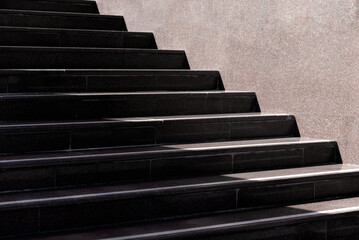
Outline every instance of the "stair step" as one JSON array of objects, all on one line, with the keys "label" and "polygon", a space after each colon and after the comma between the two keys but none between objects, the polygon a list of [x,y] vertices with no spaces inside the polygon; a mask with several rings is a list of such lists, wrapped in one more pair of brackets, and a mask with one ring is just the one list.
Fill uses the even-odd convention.
[{"label": "stair step", "polygon": [[111,93],[67,93],[35,94],[4,94],[0,96],[0,119],[4,121],[21,121],[52,120],[97,119],[106,118],[156,116],[210,114],[259,112],[259,107],[255,93],[251,92],[225,92],[213,91],[201,92],[155,92]]},{"label": "stair step", "polygon": [[111,30],[118,30],[127,31],[126,25],[124,20],[122,16],[101,15],[97,14],[75,13],[53,12],[38,11],[20,10],[12,10],[0,9],[0,26],[8,26],[31,27],[56,28],[81,29]]},{"label": "stair step", "polygon": [[4,46],[0,48],[0,66],[4,69],[100,69],[98,68],[107,69],[188,69],[189,67],[185,52],[184,51],[166,50],[142,49],[127,49],[105,48],[91,48],[37,47],[9,46]]},{"label": "stair step", "polygon": [[343,164],[336,141],[301,138],[294,116],[283,114],[262,114],[254,92],[225,91],[219,71],[191,71],[185,52],[173,50],[158,50],[152,33],[128,32],[123,16],[100,16],[96,1],[78,0],[1,0],[0,6],[0,152],[0,238],[31,237],[46,239],[210,239],[214,240],[231,239],[356,239],[359,235],[358,221],[359,211],[359,165]]},{"label": "stair step", "polygon": [[92,47],[115,48],[139,48],[156,49],[157,47],[153,34],[151,33],[130,32],[124,31],[94,30],[47,28],[14,27],[0,27],[0,46],[40,46],[63,47]]},{"label": "stair step", "polygon": [[111,224],[147,221],[156,219],[175,218],[200,214],[217,212],[249,209],[267,206],[287,205],[340,197],[359,195],[359,187],[357,183],[359,176],[359,166],[338,164],[334,165],[245,173],[186,179],[181,179],[156,182],[138,183],[134,184],[91,187],[65,190],[16,193],[0,196],[0,220],[7,224],[0,227],[2,236],[17,234],[37,233],[89,227]]},{"label": "stair step", "polygon": [[26,154],[0,157],[0,166],[2,170],[0,177],[0,191],[19,191],[29,189],[41,189],[60,188],[79,185],[119,182],[144,181],[173,178],[183,176],[200,176],[214,174],[232,173],[263,170],[300,167],[318,165],[341,163],[337,142],[293,137],[261,140],[233,141],[160,145],[106,149],[99,149],[76,151],[69,151],[35,154]]},{"label": "stair step", "polygon": [[73,0],[72,1],[66,0],[55,0],[57,1],[51,0],[2,0],[0,3],[0,9],[5,9],[28,10],[49,11],[68,12],[91,13],[99,13],[96,2],[95,1]]},{"label": "stair step", "polygon": [[70,150],[89,148],[114,147],[130,145],[147,144],[172,143],[205,141],[262,138],[289,137],[299,137],[299,133],[294,116],[286,115],[276,115],[253,113],[250,114],[204,115],[143,118],[132,118],[106,119],[94,121],[80,121],[4,124],[0,124],[0,153],[33,152],[40,151],[63,150]]},{"label": "stair step", "polygon": [[218,71],[200,71],[178,70],[108,70],[103,69],[99,70],[0,70],[0,92],[7,93],[44,92],[119,92],[142,91],[193,91],[220,90],[224,89],[221,77]]},{"label": "stair step", "polygon": [[358,235],[359,198],[349,198],[329,201],[286,206],[268,209],[255,210],[239,212],[215,214],[204,217],[194,217],[181,220],[168,220],[155,223],[139,224],[132,224],[127,226],[123,226],[99,228],[94,230],[87,230],[50,235],[46,235],[41,237],[28,237],[27,240],[50,240],[83,239],[94,240],[105,239],[128,240],[172,240],[176,239],[217,240],[249,239],[254,240],[291,239],[308,239],[325,240],[344,239],[349,240],[356,239]]}]

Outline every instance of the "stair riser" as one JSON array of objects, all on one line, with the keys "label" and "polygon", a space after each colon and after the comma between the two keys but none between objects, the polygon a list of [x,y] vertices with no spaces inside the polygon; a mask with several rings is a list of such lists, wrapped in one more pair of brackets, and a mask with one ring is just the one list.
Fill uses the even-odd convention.
[{"label": "stair riser", "polygon": [[0,9],[8,9],[27,10],[50,11],[67,12],[90,13],[99,13],[97,6],[95,2],[86,1],[78,1],[74,2],[70,1],[63,1],[41,0],[2,0],[0,3]]},{"label": "stair riser", "polygon": [[30,189],[57,188],[88,184],[116,182],[146,181],[150,180],[172,178],[182,176],[196,176],[212,174],[235,173],[248,171],[310,166],[315,165],[341,163],[338,147],[334,142],[324,144],[311,144],[288,146],[281,146],[211,150],[204,150],[196,154],[189,152],[166,154],[159,155],[159,153],[115,156],[90,156],[86,159],[66,158],[54,165],[52,160],[33,163],[13,164],[1,164],[2,172],[0,176],[0,191],[14,191]]},{"label": "stair riser", "polygon": [[90,125],[87,127],[82,126],[62,128],[56,128],[56,130],[38,128],[38,129],[25,128],[21,129],[0,129],[0,153],[4,154],[9,153],[31,152],[58,150],[69,150],[91,148],[97,148],[114,147],[130,145],[147,144],[173,143],[218,140],[230,140],[241,139],[287,137],[298,137],[295,119],[261,120],[248,121],[238,120],[227,120],[217,121],[195,121],[191,123],[182,122],[168,123],[163,124],[159,121],[148,122],[145,125],[140,123],[132,127],[123,127],[124,123],[114,124],[105,124],[98,126]]},{"label": "stair riser", "polygon": [[79,29],[86,29],[109,30],[116,30],[127,31],[126,25],[122,16],[115,17],[109,17],[97,15],[90,15],[64,14],[59,13],[55,14],[50,12],[46,13],[22,11],[0,11],[0,26],[8,26],[31,27],[54,28]]},{"label": "stair riser", "polygon": [[12,48],[0,49],[0,64],[1,68],[14,69],[188,69],[189,67],[185,53],[181,51],[173,52],[150,51],[150,52],[135,50],[111,50],[69,49],[50,49],[32,48],[28,49],[18,47],[20,48]]},{"label": "stair riser", "polygon": [[119,74],[114,73],[105,75],[74,75],[67,74],[51,75],[14,75],[0,76],[0,92],[7,93],[42,92],[120,92],[143,91],[188,91],[223,90],[222,82],[220,76],[216,74],[193,74],[189,75],[184,74],[170,74],[156,75],[155,73]]},{"label": "stair riser", "polygon": [[25,29],[0,29],[0,46],[28,46],[71,47],[89,47],[112,48],[137,48],[156,49],[157,47],[153,34],[147,34],[123,32],[114,33],[108,32],[71,31],[38,30],[34,29],[27,30]]},{"label": "stair riser", "polygon": [[[142,196],[137,198],[125,199],[117,199],[114,197],[97,201],[71,203],[71,201],[64,203],[64,205],[37,206],[11,210],[4,210],[0,212],[0,221],[11,224],[12,228],[1,229],[2,236],[14,234],[24,234],[33,232],[44,232],[103,225],[130,222],[139,222],[154,219],[181,217],[194,214],[200,214],[218,211],[229,211],[253,206],[254,203],[256,207],[268,205],[279,205],[318,200],[330,197],[340,197],[350,195],[355,195],[359,193],[359,186],[356,184],[359,179],[358,174],[341,178],[331,178],[327,180],[323,178],[315,178],[301,182],[297,180],[289,181],[283,181],[280,183],[251,183],[252,187],[246,186],[241,187],[235,186],[226,190],[210,190],[192,193],[176,193],[172,195],[162,195],[158,193],[152,196]],[[332,185],[339,186],[339,188],[333,188]]]},{"label": "stair riser", "polygon": [[91,98],[87,97],[65,98],[60,97],[59,99],[53,98],[49,99],[45,98],[30,99],[24,98],[20,100],[13,99],[0,101],[0,109],[3,109],[0,113],[0,119],[5,121],[24,120],[63,120],[86,119],[116,118],[121,117],[163,116],[176,115],[197,114],[234,113],[255,112],[260,110],[255,95],[244,95],[240,94],[236,96],[228,97],[224,95],[210,95],[206,96],[186,95],[175,96],[169,95],[141,95],[134,95],[107,97],[99,98],[95,96]]}]

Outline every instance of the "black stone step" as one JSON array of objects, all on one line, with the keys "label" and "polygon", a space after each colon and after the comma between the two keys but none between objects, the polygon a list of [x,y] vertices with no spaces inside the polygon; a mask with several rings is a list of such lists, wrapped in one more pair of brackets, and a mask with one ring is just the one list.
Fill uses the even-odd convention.
[{"label": "black stone step", "polygon": [[0,225],[0,235],[4,236],[47,232],[78,228],[97,227],[103,225],[133,222],[140,222],[158,219],[175,218],[215,212],[251,209],[259,207],[285,205],[316,201],[331,198],[354,196],[359,195],[359,187],[357,183],[359,176],[359,166],[338,164],[325,166],[244,173],[197,178],[172,180],[157,182],[139,183],[127,185],[115,185],[81,188],[66,190],[14,193],[0,196],[0,221],[7,224]]},{"label": "black stone step", "polygon": [[93,121],[57,122],[10,124],[0,124],[0,154],[8,153],[46,151],[57,150],[69,150],[89,148],[95,148],[114,147],[143,144],[176,143],[204,141],[243,139],[264,138],[287,137],[298,137],[299,133],[294,116],[286,115],[264,115],[256,113],[250,114],[206,115],[184,116],[141,118],[130,118],[108,119]]},{"label": "black stone step", "polygon": [[5,93],[47,92],[119,92],[142,91],[194,91],[217,90],[225,90],[220,75],[218,71],[199,71],[177,70],[13,70],[0,70],[0,92]]},{"label": "black stone step", "polygon": [[261,140],[231,141],[178,144],[165,144],[150,146],[130,147],[107,149],[99,149],[76,151],[62,151],[49,153],[27,154],[0,157],[0,167],[2,171],[0,177],[0,191],[19,191],[33,189],[44,189],[61,188],[73,186],[117,182],[147,181],[188,176],[197,176],[265,170],[289,168],[341,163],[340,153],[336,142],[292,137],[294,138],[281,138]]},{"label": "black stone step", "polygon": [[0,46],[34,46],[67,47],[81,47],[126,48],[139,48],[156,49],[157,47],[153,34],[151,33],[130,32],[124,31],[94,30],[65,29],[53,28],[41,28],[19,27],[0,27]]},{"label": "black stone step", "polygon": [[2,9],[0,12],[0,26],[34,27],[53,28],[83,29],[110,30],[120,30],[125,31],[127,30],[125,22],[122,16],[115,16],[94,14],[76,13],[50,12],[39,11],[19,10],[10,10]]},{"label": "black stone step", "polygon": [[127,226],[107,227],[97,229],[34,237],[29,237],[25,240],[56,240],[79,239],[95,240],[104,239],[133,240],[190,240],[232,240],[236,239],[251,240],[298,239],[333,240],[341,239],[344,240],[352,240],[358,237],[359,198],[350,198],[346,199],[341,199],[296,205],[292,205],[275,208],[228,213],[214,214],[204,217],[194,217],[181,220],[168,220],[155,223],[139,224],[132,224]]},{"label": "black stone step", "polygon": [[189,67],[185,52],[184,51],[164,50],[140,49],[126,49],[104,48],[87,48],[37,47],[27,47],[7,46],[5,47],[0,47],[0,65],[2,69],[188,69]]},{"label": "black stone step", "polygon": [[9,0],[0,0],[0,9],[6,9],[27,10],[48,11],[67,12],[90,13],[99,13],[96,2],[95,1],[73,0],[72,1],[66,0]]},{"label": "black stone step", "polygon": [[68,93],[36,94],[4,94],[0,96],[0,120],[5,121],[28,121],[51,120],[97,119],[106,118],[133,117],[159,116],[182,115],[211,114],[259,112],[259,107],[255,93],[251,92],[225,92],[215,91],[201,92],[144,92],[122,93]]}]

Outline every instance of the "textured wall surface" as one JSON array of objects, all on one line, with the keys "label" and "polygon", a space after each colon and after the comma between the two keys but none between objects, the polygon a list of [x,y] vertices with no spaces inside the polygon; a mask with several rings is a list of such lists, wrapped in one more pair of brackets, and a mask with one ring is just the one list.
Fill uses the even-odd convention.
[{"label": "textured wall surface", "polygon": [[160,49],[182,49],[186,50],[192,69],[211,69],[220,70],[227,90],[247,90],[256,91],[263,112],[272,113],[290,113],[296,115],[302,136],[317,137],[337,140],[345,163],[359,163],[359,0],[153,0],[97,0],[101,13],[107,14],[124,15],[129,31],[153,31]]}]

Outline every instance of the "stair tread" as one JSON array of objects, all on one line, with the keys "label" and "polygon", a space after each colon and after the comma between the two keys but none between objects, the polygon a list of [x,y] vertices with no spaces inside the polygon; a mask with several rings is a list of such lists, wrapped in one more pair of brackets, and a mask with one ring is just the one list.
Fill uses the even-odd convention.
[{"label": "stair tread", "polygon": [[[152,116],[202,114],[231,113],[260,112],[255,92],[206,90],[207,91],[160,91],[138,92],[102,92],[36,93],[14,93],[0,94],[0,102],[3,106],[4,110],[1,114],[1,119],[6,122],[17,121],[36,121],[80,119],[95,119],[119,117],[145,117]],[[47,112],[42,110],[47,108]]]},{"label": "stair tread", "polygon": [[80,3],[85,2],[83,3],[92,2],[97,2],[93,0],[48,0],[46,1],[61,2],[78,2]]},{"label": "stair tread", "polygon": [[184,53],[184,51],[182,50],[177,50],[155,49],[151,49],[129,48],[110,48],[88,47],[50,47],[44,46],[46,47],[36,46],[0,46],[0,51],[12,50],[33,51],[35,50],[38,51],[83,51],[87,52],[92,51],[115,52],[139,52],[144,53],[165,54],[173,54]]},{"label": "stair tread", "polygon": [[[41,1],[58,2],[66,2],[64,3],[68,2],[83,3],[96,3],[96,1],[90,0],[43,0]],[[33,0],[28,0],[31,1]]]},{"label": "stair tread", "polygon": [[[70,12],[65,12],[51,11],[27,10],[0,9],[0,13],[1,17],[0,25],[5,26],[18,26],[56,28],[88,29],[109,29],[122,30],[127,31],[127,29],[123,16],[109,15],[101,15],[96,12],[92,13]],[[93,10],[97,11],[97,8]]]},{"label": "stair tread", "polygon": [[25,98],[33,99],[50,98],[78,98],[95,97],[97,98],[102,97],[107,98],[105,97],[136,96],[149,96],[147,97],[156,96],[158,97],[171,95],[180,97],[191,96],[201,96],[212,95],[216,96],[216,95],[220,96],[224,95],[229,96],[233,96],[238,94],[243,95],[247,95],[252,96],[256,93],[249,91],[225,91],[213,90],[211,91],[178,91],[174,92],[168,91],[158,91],[136,92],[102,92],[80,93],[82,92],[76,93],[16,93],[12,93],[0,94],[0,100],[10,99]]},{"label": "stair tread", "polygon": [[33,69],[46,68],[52,69],[57,68],[71,68],[75,69],[84,68],[107,68],[111,69],[115,68],[130,69],[189,69],[189,64],[184,50],[165,50],[151,49],[129,48],[113,48],[81,47],[64,47],[10,46],[0,46],[0,53],[2,58],[2,63],[4,68],[20,69],[29,68]]},{"label": "stair tread", "polygon": [[49,28],[45,26],[32,27],[20,26],[0,26],[0,46],[31,46],[64,47],[85,47],[108,48],[128,48],[151,49],[157,49],[156,42],[152,32],[130,32],[121,30],[91,29],[63,28]]},{"label": "stair tread", "polygon": [[[40,0],[43,1],[47,2],[45,1],[52,2],[66,2],[64,3],[68,2],[83,3],[96,3],[96,1],[92,0]],[[29,0],[27,1],[31,1],[33,0]]]},{"label": "stair tread", "polygon": [[0,9],[0,14],[3,13],[24,13],[28,15],[42,15],[61,16],[72,16],[76,17],[77,16],[81,17],[96,18],[100,18],[104,19],[109,18],[122,18],[123,20],[123,16],[113,15],[104,15],[96,13],[89,13],[69,12],[65,12],[47,11],[27,10],[6,9],[5,9]]},{"label": "stair tread", "polygon": [[205,189],[217,190],[226,189],[231,186],[255,186],[259,184],[263,185],[269,182],[290,181],[303,181],[314,178],[331,178],[339,175],[344,176],[346,174],[359,174],[359,165],[336,164],[311,167],[295,168],[254,172],[229,174],[223,175],[192,178],[135,183],[85,187],[81,187],[70,189],[48,190],[42,191],[11,193],[0,195],[0,209],[6,209],[21,208],[30,206],[34,207],[47,206],[55,204],[66,204],[70,202],[77,203],[107,199],[124,199],[134,197],[140,197],[187,193],[201,191]]},{"label": "stair tread", "polygon": [[56,121],[32,122],[0,123],[0,130],[5,129],[32,128],[51,128],[74,127],[103,125],[121,124],[140,123],[153,123],[157,122],[160,123],[164,122],[169,123],[175,121],[189,121],[194,120],[215,121],[235,119],[264,119],[266,118],[281,119],[294,116],[287,114],[274,114],[255,112],[250,112],[248,113],[240,113],[218,114],[183,115],[143,117],[114,118],[107,118],[96,120],[92,120]]},{"label": "stair tread", "polygon": [[0,92],[5,93],[52,92],[107,92],[164,91],[190,91],[217,90],[224,90],[224,88],[219,71],[201,70],[120,70],[116,69],[110,70],[103,69],[93,70],[86,69],[82,70],[55,69],[45,70],[26,70],[6,69],[0,71],[1,81]]},{"label": "stair tread", "polygon": [[22,163],[26,163],[32,161],[37,161],[45,163],[48,162],[50,163],[56,160],[61,160],[65,161],[69,158],[71,162],[76,158],[82,159],[91,158],[100,158],[117,156],[128,157],[139,154],[154,154],[158,155],[163,154],[176,154],[188,152],[192,154],[197,151],[199,152],[209,150],[221,150],[254,147],[300,145],[314,143],[332,143],[335,141],[328,140],[305,138],[307,137],[291,137],[289,138],[259,139],[251,140],[216,141],[195,143],[173,144],[147,145],[111,148],[103,149],[90,149],[84,150],[62,151],[40,153],[20,154],[16,155],[0,156],[0,165],[9,165]]},{"label": "stair tread", "polygon": [[43,32],[56,32],[65,33],[69,32],[78,33],[90,33],[111,34],[127,34],[129,35],[134,34],[153,35],[153,33],[149,32],[140,32],[130,31],[116,30],[96,29],[81,29],[61,28],[47,28],[41,27],[11,26],[0,26],[0,31],[5,30],[18,30],[22,31]]},{"label": "stair tread", "polygon": [[[76,120],[33,121],[31,120],[24,122],[6,122],[0,123],[1,142],[7,146],[0,148],[3,154],[8,153],[16,153],[11,151],[13,145],[10,143],[16,144],[20,141],[23,148],[22,152],[31,152],[78,149],[119,147],[122,146],[174,143],[197,142],[253,139],[287,137],[299,137],[300,135],[296,125],[294,116],[285,114],[270,114],[234,113],[232,114],[179,115],[171,116],[137,117],[119,118],[107,118]],[[66,136],[57,142],[53,137],[54,134],[60,136]],[[246,127],[253,129],[248,132],[242,129]],[[132,136],[138,136],[143,140],[139,141]],[[59,149],[58,142],[62,143]],[[21,133],[23,137],[19,137]]]},{"label": "stair tread", "polygon": [[177,239],[191,235],[200,236],[204,233],[206,237],[218,232],[237,230],[273,228],[293,224],[299,224],[311,220],[313,221],[336,216],[336,215],[348,213],[355,213],[359,212],[359,196],[351,198],[332,200],[310,203],[292,205],[274,208],[227,213],[215,214],[203,217],[195,217],[178,220],[169,220],[152,223],[132,224],[125,226],[121,226],[105,227],[92,230],[85,230],[45,236],[39,237],[30,237],[25,239],[43,239],[52,240],[75,239],[87,239],[91,240],[98,239],[115,239],[119,240],[142,239],[165,239],[173,237]]},{"label": "stair tread", "polygon": [[210,73],[215,74],[219,74],[219,72],[215,70],[208,70],[174,69],[0,69],[0,75],[9,74],[37,74],[41,73],[56,74],[60,73],[75,74],[96,74],[127,73],[151,73],[162,74],[160,73],[166,74],[170,73],[193,74],[206,74]]}]

